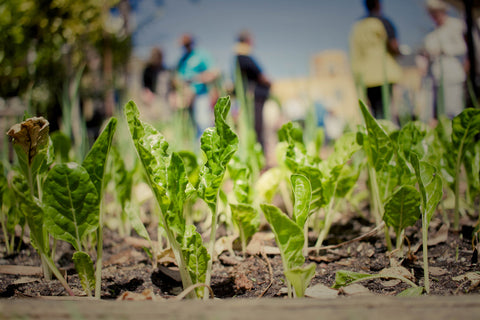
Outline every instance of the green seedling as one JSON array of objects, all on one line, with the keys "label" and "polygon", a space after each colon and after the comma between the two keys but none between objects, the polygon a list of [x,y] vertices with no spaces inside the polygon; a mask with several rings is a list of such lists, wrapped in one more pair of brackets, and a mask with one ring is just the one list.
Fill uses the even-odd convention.
[{"label": "green seedling", "polygon": [[[169,150],[169,145],[162,134],[157,131],[154,127],[140,120],[140,113],[134,102],[130,101],[125,107],[125,113],[132,140],[140,160],[145,170],[148,182],[154,194],[161,212],[160,217],[160,223],[164,230],[168,241],[174,253],[179,269],[184,289],[188,288],[195,284],[204,282],[207,270],[207,262],[211,259],[200,240],[201,238],[194,226],[187,226],[183,214],[185,201],[194,191],[193,186],[189,183],[183,161],[179,154]],[[190,294],[189,297],[196,298],[196,294]],[[197,295],[201,295],[201,290],[196,290]]]},{"label": "green seedling", "polygon": [[316,266],[314,263],[304,266],[305,258],[302,251],[305,243],[303,228],[287,216],[279,209],[275,206],[267,204],[262,204],[261,208],[264,213],[265,217],[272,228],[276,242],[280,250],[284,271],[287,281],[288,296],[292,297],[292,286],[293,286],[296,297],[303,297],[308,286],[315,273]]},{"label": "green seedling", "polygon": [[113,138],[117,125],[117,118],[111,118],[104,129],[99,136],[83,161],[82,166],[86,169],[98,195],[97,201],[98,209],[98,226],[96,230],[97,248],[97,255],[95,273],[95,297],[99,299],[101,294],[101,279],[103,250],[103,222],[102,201],[106,182],[105,175],[107,165],[107,161],[112,145]]},{"label": "green seedling", "polygon": [[55,265],[50,247],[50,239],[47,231],[46,214],[43,207],[43,180],[48,167],[53,161],[51,157],[51,145],[49,137],[49,124],[47,120],[41,117],[33,117],[13,126],[7,133],[11,139],[16,153],[23,178],[19,174],[15,175],[12,181],[13,189],[16,197],[20,202],[20,209],[25,218],[30,230],[30,237],[34,246],[41,258],[44,276],[47,280],[51,279],[52,272],[70,295],[74,295],[71,289],[63,276]]},{"label": "green seedling", "polygon": [[233,182],[233,191],[237,204],[230,204],[232,215],[232,219],[234,224],[238,230],[241,243],[243,256],[245,257],[247,245],[253,235],[258,231],[260,224],[260,218],[259,213],[253,203],[253,197],[251,185],[253,185],[251,171],[248,166],[240,162],[240,159],[234,157],[228,167],[228,171]]},{"label": "green seedling", "polygon": [[460,179],[461,167],[467,150],[474,148],[475,140],[475,136],[480,133],[480,109],[471,109],[466,109],[452,120],[452,133],[451,137],[454,148],[455,146],[453,154],[455,157],[455,170],[454,181],[455,203],[454,222],[453,226],[455,230],[459,228],[459,218],[460,214],[459,210],[460,206]]},{"label": "green seedling", "polygon": [[416,173],[417,181],[420,190],[421,198],[422,233],[423,256],[424,272],[424,285],[427,295],[430,291],[428,267],[428,227],[438,204],[443,196],[443,192],[442,181],[435,167],[427,162],[423,161],[419,161],[417,156],[414,153],[411,158],[412,164]]},{"label": "green seedling", "polygon": [[[215,127],[207,128],[201,136],[201,147],[206,157],[206,161],[200,170],[200,177],[197,191],[200,198],[204,200],[208,206],[211,212],[211,228],[208,249],[210,256],[213,256],[218,214],[217,209],[217,200],[219,197],[219,191],[229,162],[237,150],[238,146],[238,138],[227,123],[227,117],[231,104],[229,96],[218,99],[214,109],[215,119]],[[209,259],[206,277],[206,284],[209,285],[211,279],[212,261]],[[207,289],[205,289],[205,298],[207,298]]]},{"label": "green seedling", "polygon": [[336,289],[353,284],[359,282],[367,280],[380,279],[397,279],[402,281],[406,283],[412,287],[407,289],[398,295],[403,296],[418,296],[422,294],[423,288],[417,286],[415,283],[403,276],[398,274],[385,271],[378,274],[371,274],[361,273],[350,271],[340,270],[336,272],[335,282],[332,288]]},{"label": "green seedling", "polygon": [[413,186],[405,185],[396,190],[385,203],[383,219],[387,226],[391,227],[395,230],[396,236],[396,248],[401,249],[403,241],[403,233],[407,226],[413,226],[420,217],[421,214],[420,209],[420,194]]}]

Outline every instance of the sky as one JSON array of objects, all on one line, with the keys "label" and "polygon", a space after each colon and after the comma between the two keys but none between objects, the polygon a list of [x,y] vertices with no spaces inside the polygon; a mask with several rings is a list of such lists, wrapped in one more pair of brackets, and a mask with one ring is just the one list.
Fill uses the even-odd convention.
[{"label": "sky", "polygon": [[[178,39],[185,32],[195,35],[197,47],[208,51],[224,74],[228,76],[232,68],[233,52],[236,36],[241,30],[248,29],[254,36],[254,56],[267,76],[274,80],[283,78],[304,77],[309,74],[309,65],[312,55],[325,50],[338,49],[348,52],[348,39],[351,28],[354,22],[365,15],[363,0],[140,0],[136,6],[134,20],[134,54],[142,59],[147,59],[152,46],[160,46],[164,52],[167,67],[174,67],[181,54]],[[420,47],[424,36],[433,29],[433,24],[424,8],[424,0],[382,0],[383,14],[390,19],[396,27],[400,44],[408,46],[413,52]]]}]

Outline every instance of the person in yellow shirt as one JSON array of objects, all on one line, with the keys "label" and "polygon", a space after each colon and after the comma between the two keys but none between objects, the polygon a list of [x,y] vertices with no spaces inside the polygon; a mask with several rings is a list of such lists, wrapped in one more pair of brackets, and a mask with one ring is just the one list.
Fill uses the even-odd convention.
[{"label": "person in yellow shirt", "polygon": [[365,0],[365,7],[367,11],[367,15],[359,20],[353,25],[350,37],[350,52],[351,66],[356,83],[359,88],[366,88],[366,94],[373,114],[375,118],[380,119],[385,118],[384,106],[383,102],[384,100],[382,86],[387,85],[388,89],[388,95],[387,100],[391,96],[393,85],[400,80],[402,73],[401,68],[396,61],[396,57],[400,54],[398,42],[395,28],[391,21],[381,15],[381,5],[380,0]]}]

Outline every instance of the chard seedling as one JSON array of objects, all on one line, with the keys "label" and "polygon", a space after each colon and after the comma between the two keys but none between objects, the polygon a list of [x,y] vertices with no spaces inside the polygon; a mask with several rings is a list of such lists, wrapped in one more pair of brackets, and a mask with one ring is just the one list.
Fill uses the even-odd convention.
[{"label": "chard seedling", "polygon": [[396,248],[401,249],[403,241],[403,233],[407,226],[413,226],[420,217],[420,194],[413,186],[405,185],[396,190],[385,203],[383,220],[385,221],[386,225],[394,228],[396,235]]},{"label": "chard seedling", "polygon": [[82,166],[86,169],[98,195],[97,201],[98,211],[98,225],[96,230],[97,248],[97,255],[95,273],[95,297],[100,299],[101,295],[101,279],[103,250],[103,222],[102,201],[106,182],[105,175],[107,164],[107,160],[111,149],[113,138],[117,125],[117,118],[111,118],[104,129],[96,140],[92,147],[83,161]]},{"label": "chard seedling", "polygon": [[305,258],[303,254],[303,249],[305,240],[303,230],[297,223],[292,220],[279,209],[275,206],[267,204],[262,204],[261,208],[264,213],[265,217],[272,228],[278,246],[281,254],[284,271],[287,281],[288,294],[290,298],[292,294],[291,286],[294,287],[295,297],[303,297],[308,286],[315,273],[316,266],[314,263],[304,266]]},{"label": "chard seedling", "polygon": [[340,270],[336,272],[335,278],[335,282],[332,288],[336,289],[353,284],[359,282],[367,280],[380,279],[397,279],[402,281],[406,283],[412,287],[407,289],[398,295],[409,296],[418,296],[422,294],[423,288],[419,287],[413,282],[402,275],[382,270],[379,274],[371,274],[361,273],[350,271]]},{"label": "chard seedling", "polygon": [[453,225],[454,229],[459,229],[459,218],[460,214],[459,210],[460,204],[460,176],[461,168],[466,151],[473,148],[475,141],[475,136],[480,133],[480,110],[471,108],[466,109],[452,120],[452,133],[451,137],[453,146],[455,146],[453,153],[456,159],[455,164],[454,189],[455,195],[455,202],[454,223]]},{"label": "chard seedling", "polygon": [[[195,191],[189,182],[183,161],[179,154],[169,152],[169,145],[162,134],[157,131],[154,127],[140,120],[140,113],[134,102],[130,101],[125,107],[125,112],[131,137],[140,160],[145,170],[147,179],[154,194],[161,212],[160,217],[160,223],[163,227],[169,243],[174,253],[179,269],[184,290],[197,283],[205,282],[206,268],[205,261],[210,261],[210,257],[200,241],[200,236],[193,226],[187,226],[183,214],[185,200]],[[201,295],[201,290],[196,290],[197,295]],[[193,299],[196,294],[189,294]]]},{"label": "chard seedling", "polygon": [[240,162],[240,158],[234,157],[228,167],[228,171],[233,182],[233,191],[237,204],[230,204],[232,215],[232,219],[234,224],[238,230],[241,243],[243,256],[245,257],[247,245],[253,235],[258,231],[260,224],[260,218],[258,210],[254,207],[252,191],[251,185],[253,185],[251,171],[248,166]]},{"label": "chard seedling", "polygon": [[[383,220],[385,211],[385,201],[389,198],[396,187],[406,185],[411,185],[414,183],[413,174],[406,162],[400,148],[394,142],[384,129],[370,113],[364,103],[360,100],[360,107],[365,123],[367,134],[360,132],[357,133],[357,141],[363,148],[367,156],[368,172],[371,194],[371,202],[377,225]],[[388,250],[392,250],[392,246],[389,234],[389,227],[385,224],[385,237]],[[403,134],[396,134],[401,136]]]},{"label": "chard seedling", "polygon": [[435,167],[427,162],[423,161],[419,161],[416,155],[412,154],[411,160],[416,174],[417,180],[421,195],[422,234],[423,255],[424,273],[424,285],[427,295],[430,291],[428,267],[428,227],[438,204],[443,196],[443,190],[442,181]]},{"label": "chard seedling", "polygon": [[[215,106],[214,112],[215,116],[215,127],[207,128],[201,136],[201,147],[207,159],[205,163],[200,170],[200,178],[197,191],[199,196],[206,202],[211,212],[211,230],[208,248],[210,256],[213,257],[217,223],[217,200],[219,195],[219,191],[229,162],[237,150],[238,146],[238,138],[227,123],[227,117],[231,104],[229,96],[219,98]],[[209,259],[206,277],[206,284],[209,285],[211,277],[212,261]],[[205,298],[208,294],[205,288]]]}]

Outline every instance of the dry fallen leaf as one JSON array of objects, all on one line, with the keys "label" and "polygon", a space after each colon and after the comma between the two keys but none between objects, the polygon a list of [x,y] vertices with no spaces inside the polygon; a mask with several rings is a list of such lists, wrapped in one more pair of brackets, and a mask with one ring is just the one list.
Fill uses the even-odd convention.
[{"label": "dry fallen leaf", "polygon": [[150,289],[146,289],[141,293],[137,293],[128,291],[121,294],[116,300],[125,300],[136,301],[151,300],[155,300],[156,298],[152,290]]},{"label": "dry fallen leaf", "polygon": [[320,299],[331,298],[337,298],[339,292],[336,290],[328,287],[322,284],[316,284],[315,286],[309,287],[305,290],[305,296],[307,297]]}]

